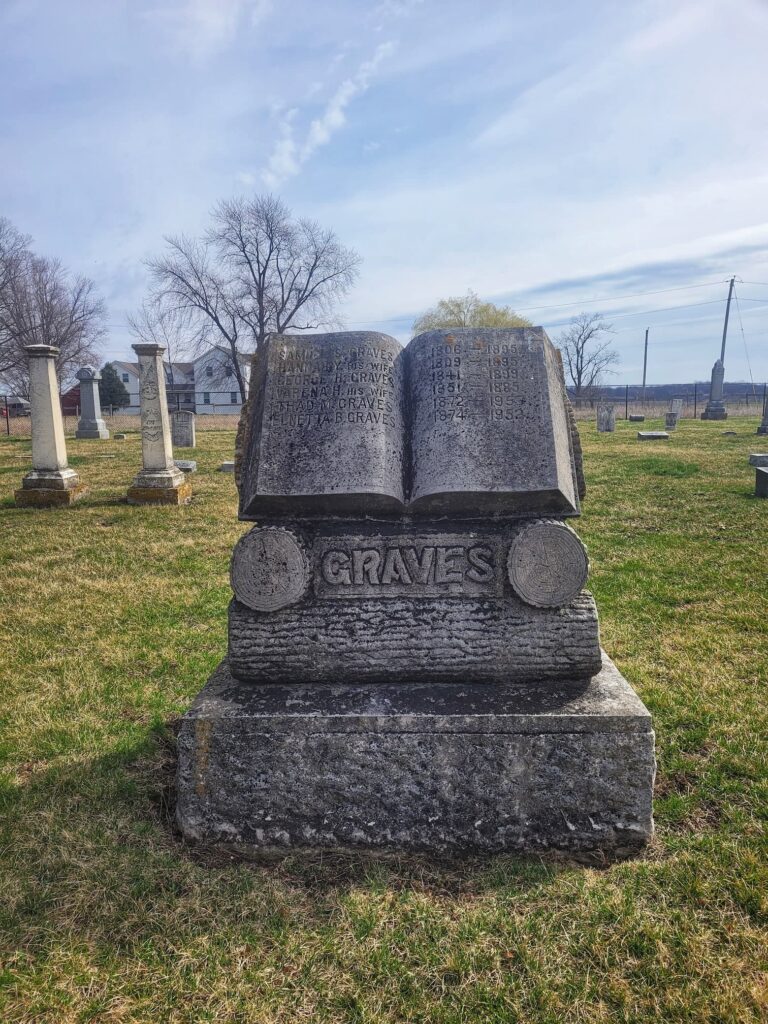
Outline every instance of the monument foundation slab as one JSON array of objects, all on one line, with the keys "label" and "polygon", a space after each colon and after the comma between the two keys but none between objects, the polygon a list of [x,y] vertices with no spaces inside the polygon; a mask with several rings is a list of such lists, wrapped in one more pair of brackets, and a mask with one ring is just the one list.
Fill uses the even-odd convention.
[{"label": "monument foundation slab", "polygon": [[177,820],[186,837],[203,842],[222,842],[269,850],[285,850],[293,847],[403,849],[444,853],[561,850],[569,853],[619,857],[632,854],[647,843],[653,831],[651,793],[655,769],[654,736],[648,711],[610,660],[604,656],[602,670],[589,680],[572,680],[552,685],[414,684],[325,686],[256,685],[235,679],[223,661],[183,719],[179,739]]}]

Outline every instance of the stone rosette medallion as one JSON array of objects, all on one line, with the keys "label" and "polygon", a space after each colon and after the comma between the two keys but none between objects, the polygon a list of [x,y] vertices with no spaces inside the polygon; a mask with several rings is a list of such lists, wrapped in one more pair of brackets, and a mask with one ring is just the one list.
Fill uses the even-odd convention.
[{"label": "stone rosette medallion", "polygon": [[250,609],[265,612],[274,611],[297,602],[307,589],[310,575],[308,561],[297,538],[289,531],[279,528],[255,529],[242,538],[236,546],[233,556],[230,575],[232,588],[237,600]]},{"label": "stone rosette medallion", "polygon": [[586,586],[590,561],[572,526],[585,493],[581,448],[559,354],[541,328],[432,331],[402,347],[395,339],[373,332],[268,337],[253,361],[250,396],[243,410],[236,451],[240,519],[256,525],[236,543],[232,558],[227,657],[184,718],[179,737],[177,821],[187,838],[271,849],[358,847],[460,852],[558,849],[593,856],[623,856],[640,848],[652,834],[653,734],[649,713],[601,649],[597,609]]}]

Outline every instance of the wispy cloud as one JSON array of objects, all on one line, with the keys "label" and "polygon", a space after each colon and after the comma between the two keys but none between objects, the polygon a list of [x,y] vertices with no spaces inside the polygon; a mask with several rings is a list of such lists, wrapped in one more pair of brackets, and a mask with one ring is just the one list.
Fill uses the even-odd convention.
[{"label": "wispy cloud", "polygon": [[293,125],[299,111],[294,108],[287,111],[283,116],[279,126],[279,136],[262,175],[263,180],[268,187],[275,188],[289,178],[298,174],[302,167],[318,149],[327,144],[335,133],[345,125],[347,117],[347,108],[354,99],[366,92],[378,67],[394,50],[394,43],[389,41],[379,45],[371,58],[362,63],[355,74],[342,82],[331,97],[319,117],[312,120],[303,143],[296,142]]},{"label": "wispy cloud", "polygon": [[151,8],[145,12],[148,17],[163,27],[173,47],[196,61],[204,60],[228,47],[235,39],[239,30],[244,27],[252,28],[262,22],[272,9],[272,0],[182,0],[176,4]]}]

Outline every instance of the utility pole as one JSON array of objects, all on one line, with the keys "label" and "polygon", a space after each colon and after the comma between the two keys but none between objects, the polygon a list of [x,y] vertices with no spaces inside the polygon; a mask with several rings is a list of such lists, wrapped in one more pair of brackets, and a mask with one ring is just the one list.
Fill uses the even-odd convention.
[{"label": "utility pole", "polygon": [[720,361],[724,364],[724,360],[727,334],[729,315],[731,300],[735,283],[735,277],[731,277],[730,281],[723,330]]},{"label": "utility pole", "polygon": [[647,369],[648,340],[649,332],[649,328],[646,328],[645,334],[644,351],[643,380],[642,378],[642,403],[645,404],[646,373]]}]

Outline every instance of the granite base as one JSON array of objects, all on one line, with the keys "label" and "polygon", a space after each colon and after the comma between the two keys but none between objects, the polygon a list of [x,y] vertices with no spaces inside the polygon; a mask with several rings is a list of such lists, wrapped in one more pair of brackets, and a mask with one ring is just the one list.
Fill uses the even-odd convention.
[{"label": "granite base", "polygon": [[88,487],[81,484],[64,489],[58,488],[21,488],[14,491],[14,499],[17,507],[51,507],[68,506],[73,504],[84,497],[89,491]]},{"label": "granite base", "polygon": [[192,496],[192,487],[190,483],[185,482],[173,487],[129,487],[127,494],[127,503],[137,505],[145,504],[156,505],[172,505],[176,506],[189,503]]},{"label": "granite base", "polygon": [[272,852],[297,847],[421,850],[444,854],[551,850],[609,858],[631,855],[646,844],[653,832],[654,735],[649,712],[607,656],[599,673],[590,680],[541,686],[485,684],[260,685],[235,680],[224,660],[182,720],[179,742],[177,821],[186,838]]}]

